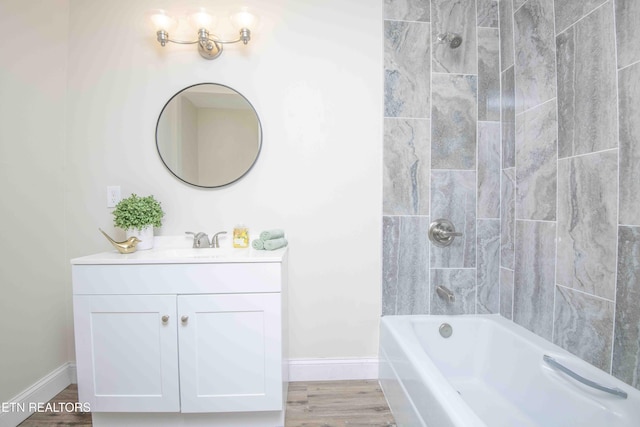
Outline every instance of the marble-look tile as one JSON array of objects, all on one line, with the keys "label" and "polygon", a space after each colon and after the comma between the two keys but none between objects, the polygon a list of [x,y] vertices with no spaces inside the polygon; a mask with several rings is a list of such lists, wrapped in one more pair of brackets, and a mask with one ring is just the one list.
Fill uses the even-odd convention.
[{"label": "marble-look tile", "polygon": [[513,301],[514,279],[514,271],[506,268],[500,268],[500,314],[504,317],[511,320],[513,317]]},{"label": "marble-look tile", "polygon": [[614,305],[612,301],[599,298],[559,286],[556,287],[554,330],[554,343],[604,371],[610,372],[612,344],[612,336],[614,317]]},{"label": "marble-look tile", "polygon": [[553,0],[528,0],[514,15],[515,75],[516,100],[516,113],[523,112],[556,97],[555,41],[553,17]]},{"label": "marble-look tile", "polygon": [[501,106],[502,110],[501,114],[502,136],[502,168],[509,168],[515,167],[515,94],[514,67],[512,66],[503,72],[501,76]]},{"label": "marble-look tile", "polygon": [[477,116],[477,76],[434,74],[432,86],[432,125],[431,129],[432,161],[432,168],[439,169],[476,169],[476,138]]},{"label": "marble-look tile", "polygon": [[500,121],[500,103],[501,102],[500,93],[499,34],[498,29],[488,28],[478,28],[478,120],[483,121]]},{"label": "marble-look tile", "polygon": [[430,109],[430,74],[431,70],[430,59],[430,23],[425,23],[390,21],[385,21],[384,66],[385,117],[394,117],[429,118]]},{"label": "marble-look tile", "polygon": [[500,176],[501,172],[500,157],[500,122],[478,122],[478,129],[478,218],[500,218]]},{"label": "marble-look tile", "polygon": [[619,71],[618,85],[619,107],[620,165],[619,176],[620,186],[619,223],[627,225],[640,225],[640,183],[640,62]]},{"label": "marble-look tile", "polygon": [[617,76],[613,27],[613,5],[607,3],[556,37],[556,44],[558,95],[558,154],[560,158],[604,150],[617,147],[618,140],[617,117]]},{"label": "marble-look tile", "polygon": [[384,19],[393,20],[409,21],[430,22],[430,0],[384,0]]},{"label": "marble-look tile", "polygon": [[514,11],[520,8],[521,6],[525,4],[527,0],[513,0],[513,5]]},{"label": "marble-look tile", "polygon": [[382,262],[383,266],[382,303],[382,315],[394,315],[396,312],[397,290],[397,284],[399,268],[398,264],[399,260],[398,254],[399,248],[399,229],[400,217],[396,216],[383,216],[383,245]]},{"label": "marble-look tile", "polygon": [[431,207],[432,213],[430,217],[434,219],[444,218],[450,220],[458,231],[462,232],[463,236],[455,238],[449,246],[443,247],[431,246],[431,268],[471,268],[476,266],[476,173],[472,171],[432,171],[431,178],[431,194],[432,200]]},{"label": "marble-look tile", "polygon": [[623,68],[640,60],[640,44],[638,41],[640,38],[640,25],[637,24],[640,22],[640,2],[636,0],[615,0],[615,13],[617,48],[618,62],[618,68]]},{"label": "marble-look tile", "polygon": [[429,192],[430,164],[430,121],[426,119],[401,119],[389,118],[384,120],[383,193],[383,215],[428,215],[430,199]]},{"label": "marble-look tile", "polygon": [[618,378],[635,387],[640,389],[640,311],[637,306],[640,299],[640,227],[629,227],[619,226],[617,294],[616,299],[615,327],[612,374]]},{"label": "marble-look tile", "polygon": [[490,313],[500,313],[500,219],[486,219],[477,221],[477,303],[476,312],[479,314]]},{"label": "marble-look tile", "polygon": [[548,340],[552,341],[553,323],[553,317],[555,257],[555,246],[556,224],[552,222],[526,221],[517,221],[516,228],[516,253],[514,283],[514,297],[513,318],[515,322]]},{"label": "marble-look tile", "polygon": [[499,21],[498,12],[498,0],[477,0],[477,27],[487,27],[498,28]]},{"label": "marble-look tile", "polygon": [[514,45],[513,22],[513,5],[512,0],[499,0],[499,18],[500,40],[500,55],[501,71],[503,71],[514,65]]},{"label": "marble-look tile", "polygon": [[416,216],[410,217],[394,217],[384,216],[383,221],[383,294],[382,309],[383,315],[400,314],[429,314],[429,246],[427,237],[429,221],[429,217]]},{"label": "marble-look tile", "polygon": [[516,181],[517,185],[516,196],[516,219],[543,220],[555,220],[556,216],[557,147],[557,131],[556,102],[553,100],[516,116],[516,129],[515,133],[516,147]]},{"label": "marble-look tile", "polygon": [[397,285],[399,269],[399,258],[398,254],[399,248],[399,229],[400,217],[396,216],[383,216],[383,252],[382,256],[383,272],[382,301],[382,315],[392,315],[396,314],[397,291]]},{"label": "marble-look tile", "polygon": [[612,300],[615,293],[615,276],[617,229],[617,202],[618,184],[616,179],[618,154],[616,149],[603,152],[566,159],[558,161],[558,234],[556,284]]},{"label": "marble-look tile", "polygon": [[[476,23],[476,0],[431,0],[432,15],[433,71],[442,73],[477,74]],[[462,36],[462,44],[456,48],[451,48],[448,43],[438,42],[438,35],[452,33]]]},{"label": "marble-look tile", "polygon": [[[444,270],[436,269],[431,269],[431,304],[430,309],[432,315],[438,315],[475,314],[476,286],[475,269],[448,269]],[[435,290],[436,286],[443,286],[450,290],[455,296],[455,302],[450,302],[441,298]]]},{"label": "marble-look tile", "polygon": [[588,14],[608,0],[582,0],[578,1],[574,0],[555,0],[555,22],[556,30],[558,34]]},{"label": "marble-look tile", "polygon": [[501,197],[501,266],[509,269],[514,270],[515,220],[515,168],[510,168],[502,170]]}]

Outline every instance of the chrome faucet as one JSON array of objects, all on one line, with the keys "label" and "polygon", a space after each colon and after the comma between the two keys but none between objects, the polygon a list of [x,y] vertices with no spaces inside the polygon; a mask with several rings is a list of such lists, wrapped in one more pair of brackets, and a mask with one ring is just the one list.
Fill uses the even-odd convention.
[{"label": "chrome faucet", "polygon": [[435,289],[438,296],[443,299],[449,303],[451,303],[455,302],[455,296],[453,292],[444,286],[440,285],[435,287]]},{"label": "chrome faucet", "polygon": [[185,232],[185,234],[194,236],[193,239],[193,248],[219,248],[219,235],[228,233],[226,231],[222,231],[217,233],[215,233],[212,237],[210,242],[207,234],[203,232],[193,233],[195,232]]},{"label": "chrome faucet", "polygon": [[226,234],[228,232],[224,231],[222,231],[214,234],[211,241],[211,247],[214,248],[219,248],[219,238],[218,236],[222,234]]},{"label": "chrome faucet", "polygon": [[200,248],[204,247],[205,248],[210,247],[210,244],[209,239],[207,234],[203,232],[193,233],[195,232],[185,232],[185,234],[194,236],[193,244],[192,248]]}]

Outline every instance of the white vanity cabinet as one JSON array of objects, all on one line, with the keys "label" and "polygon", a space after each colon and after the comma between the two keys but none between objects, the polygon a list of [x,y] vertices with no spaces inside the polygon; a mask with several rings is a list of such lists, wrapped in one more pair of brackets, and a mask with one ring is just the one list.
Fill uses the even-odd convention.
[{"label": "white vanity cabinet", "polygon": [[273,426],[283,425],[287,383],[286,358],[286,249],[275,253],[253,257],[245,250],[241,258],[217,258],[155,259],[151,262],[142,255],[117,257],[109,263],[98,263],[98,255],[72,260],[74,318],[79,401],[90,403],[94,425],[154,425]]},{"label": "white vanity cabinet", "polygon": [[[89,403],[93,412],[115,411],[122,412],[180,412],[180,400],[176,311],[176,296],[164,295],[74,295],[74,320],[79,397],[80,401]],[[160,320],[165,316],[169,318],[167,322]]]}]

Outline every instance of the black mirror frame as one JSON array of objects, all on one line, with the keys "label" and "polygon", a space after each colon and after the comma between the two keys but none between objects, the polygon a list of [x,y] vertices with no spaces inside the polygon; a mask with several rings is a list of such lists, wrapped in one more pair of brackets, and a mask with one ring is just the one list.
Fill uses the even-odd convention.
[{"label": "black mirror frame", "polygon": [[[230,86],[218,83],[208,82],[204,82],[202,83],[197,83],[186,87],[175,93],[165,104],[159,114],[156,123],[155,135],[156,149],[159,157],[166,169],[175,177],[182,182],[194,187],[210,189],[226,187],[238,181],[248,174],[254,166],[260,155],[262,147],[263,137],[263,132],[260,118],[253,104],[241,93]],[[223,87],[233,91],[244,99],[254,112],[258,124],[259,134],[258,149],[254,160],[248,168],[240,175],[236,179],[220,185],[211,186],[195,184],[184,179],[176,174],[167,164],[162,156],[158,142],[158,132],[160,121],[165,110],[172,100],[184,92],[191,88],[204,85],[214,85]]]}]

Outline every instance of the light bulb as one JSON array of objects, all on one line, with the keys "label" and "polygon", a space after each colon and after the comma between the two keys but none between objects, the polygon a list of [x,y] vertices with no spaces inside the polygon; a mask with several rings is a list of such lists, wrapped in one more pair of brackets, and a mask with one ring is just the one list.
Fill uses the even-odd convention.
[{"label": "light bulb", "polygon": [[215,16],[208,13],[206,9],[201,8],[194,11],[194,12],[189,15],[189,24],[197,30],[203,29],[212,30],[218,20]]},{"label": "light bulb", "polygon": [[175,29],[177,25],[177,21],[164,10],[158,9],[150,12],[150,19],[154,28],[155,32],[162,31],[170,33]]},{"label": "light bulb", "polygon": [[253,11],[246,7],[243,7],[238,10],[234,11],[229,18],[233,24],[238,30],[247,29],[254,30],[258,24],[259,18]]}]

